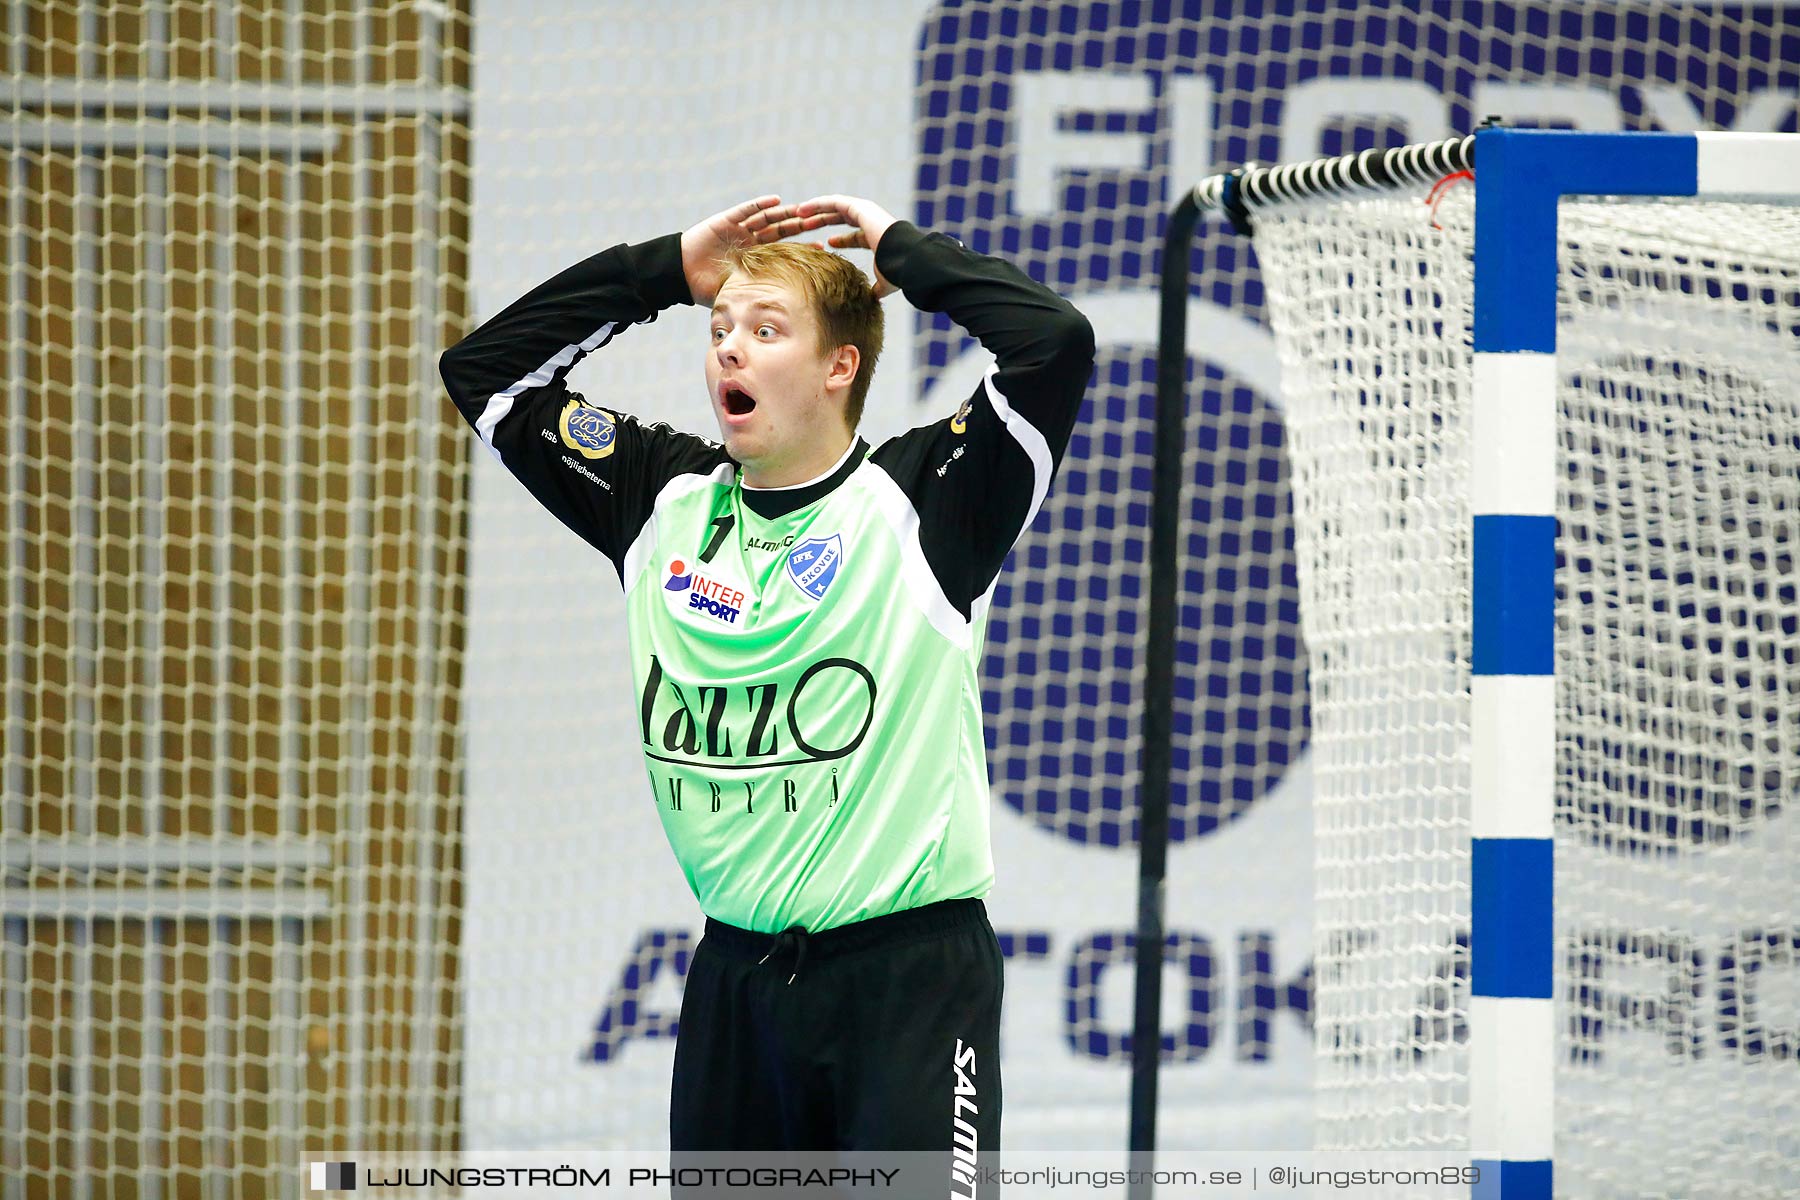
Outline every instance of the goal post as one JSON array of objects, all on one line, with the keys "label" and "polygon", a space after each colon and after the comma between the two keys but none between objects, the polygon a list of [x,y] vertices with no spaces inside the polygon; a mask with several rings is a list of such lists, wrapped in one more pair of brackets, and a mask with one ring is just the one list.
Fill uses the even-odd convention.
[{"label": "goal post", "polygon": [[[1551,1194],[1557,1024],[1554,1013],[1556,750],[1555,687],[1557,459],[1557,211],[1563,195],[1724,196],[1800,200],[1800,137],[1711,133],[1606,135],[1494,130],[1477,135],[1477,151],[1486,161],[1476,180],[1471,456],[1472,629],[1471,1120],[1472,1144],[1500,1151],[1503,1186],[1514,1173],[1526,1178],[1525,1193]],[[1786,477],[1795,481],[1799,455],[1788,457]],[[1800,268],[1787,274],[1790,302]]]},{"label": "goal post", "polygon": [[[1791,553],[1800,473],[1800,136],[1773,134],[1604,134],[1487,128],[1472,137],[1215,177],[1193,188],[1170,225],[1178,233],[1212,208],[1252,235],[1270,295],[1292,459],[1302,624],[1311,650],[1316,754],[1316,1088],[1319,1148],[1463,1147],[1484,1155],[1505,1196],[1788,1195],[1797,1179],[1794,976],[1800,937],[1794,796],[1800,780],[1800,684]],[[1185,291],[1188,255],[1170,239],[1164,293]],[[1183,327],[1163,325],[1162,362],[1183,361]]]}]

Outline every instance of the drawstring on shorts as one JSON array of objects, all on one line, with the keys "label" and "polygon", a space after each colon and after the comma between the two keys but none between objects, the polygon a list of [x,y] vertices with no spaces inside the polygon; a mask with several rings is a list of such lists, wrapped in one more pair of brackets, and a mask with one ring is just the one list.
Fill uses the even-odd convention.
[{"label": "drawstring on shorts", "polygon": [[809,933],[804,927],[796,925],[777,934],[768,952],[759,961],[758,965],[768,962],[770,958],[779,955],[784,949],[793,951],[795,956],[794,969],[787,982],[790,987],[797,978],[804,965],[808,944]]},{"label": "drawstring on shorts", "polygon": [[791,954],[793,967],[786,983],[795,984],[810,960],[816,964],[869,949],[979,927],[986,923],[985,908],[977,898],[947,900],[819,930],[795,924],[779,932],[754,931],[728,924],[708,915],[699,952],[733,959],[752,971]]}]

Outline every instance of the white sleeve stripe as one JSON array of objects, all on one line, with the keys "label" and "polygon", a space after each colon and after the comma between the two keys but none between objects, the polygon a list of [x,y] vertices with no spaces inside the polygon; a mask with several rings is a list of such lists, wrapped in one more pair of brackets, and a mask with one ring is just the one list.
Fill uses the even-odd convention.
[{"label": "white sleeve stripe", "polygon": [[493,442],[493,430],[509,412],[513,404],[513,395],[503,392],[491,396],[476,424],[476,430],[482,442],[497,461],[505,462]]},{"label": "white sleeve stripe", "polygon": [[1032,499],[1020,530],[1020,534],[1032,524],[1047,494],[1054,468],[1049,446],[1042,433],[1008,404],[995,382],[998,366],[986,372],[983,382],[991,404],[1009,432],[1025,452],[1032,465],[1034,476]]},{"label": "white sleeve stripe", "polygon": [[861,470],[851,476],[846,486],[860,484],[867,487],[876,503],[876,510],[889,526],[899,545],[902,579],[929,623],[957,649],[967,652],[972,642],[971,626],[950,601],[925,557],[920,538],[920,516],[899,486],[885,470]]},{"label": "white sleeve stripe", "polygon": [[998,572],[984,593],[975,600],[971,606],[970,623],[972,627],[979,626],[985,619],[991,607],[999,576]]},{"label": "white sleeve stripe", "polygon": [[667,504],[691,492],[709,485],[729,486],[736,477],[736,466],[730,462],[724,462],[707,474],[693,473],[672,476],[659,490],[652,502],[652,511],[634,539],[624,558],[622,581],[625,592],[629,594],[656,543],[655,533],[657,512]]},{"label": "white sleeve stripe", "polygon": [[609,322],[580,343],[565,346],[542,365],[503,391],[490,396],[482,413],[475,424],[478,435],[497,460],[503,461],[493,439],[495,429],[511,410],[515,398],[527,390],[548,385],[555,377],[556,372],[572,364],[579,355],[585,355],[604,343],[616,326],[616,322]]}]

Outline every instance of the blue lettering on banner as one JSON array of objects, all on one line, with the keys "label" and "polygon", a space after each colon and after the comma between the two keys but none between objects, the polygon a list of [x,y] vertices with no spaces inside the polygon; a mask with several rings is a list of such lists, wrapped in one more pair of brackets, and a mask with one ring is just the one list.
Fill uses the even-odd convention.
[{"label": "blue lettering on banner", "polygon": [[1275,1016],[1285,1010],[1290,1011],[1310,1029],[1313,991],[1313,968],[1310,961],[1291,979],[1284,981],[1277,976],[1275,966],[1275,935],[1269,931],[1248,931],[1238,934],[1238,1013],[1236,1056],[1240,1062],[1263,1062],[1269,1059]]},{"label": "blue lettering on banner", "polygon": [[[1791,1006],[1762,996],[1789,996],[1800,970],[1800,925],[1745,930],[1712,943],[1662,930],[1594,930],[1572,936],[1567,957],[1569,1058],[1576,1065],[1598,1065],[1622,1036],[1654,1039],[1672,1066],[1713,1057],[1756,1064],[1800,1058],[1800,1031]],[[1235,933],[1236,975],[1230,990],[1213,939],[1198,931],[1176,930],[1166,936],[1165,969],[1185,978],[1187,1003],[1162,1034],[1162,1059],[1173,1064],[1199,1062],[1220,1042],[1228,995],[1238,1064],[1270,1063],[1279,1040],[1288,1054],[1312,1055],[1315,973],[1310,958],[1286,959],[1272,930],[1250,929]],[[695,937],[686,929],[642,930],[612,990],[606,998],[584,1058],[595,1063],[614,1062],[632,1038],[667,1039],[677,1035],[677,1013],[648,1008],[645,999],[664,971],[685,981]],[[1129,1066],[1132,1056],[1131,1013],[1106,1014],[1101,998],[1106,971],[1135,961],[1135,936],[1126,930],[1100,930],[1077,938],[1064,955],[1063,1040],[1073,1055]],[[1415,1060],[1466,1041],[1469,941],[1465,930],[1443,948],[1412,1000],[1410,1023],[1379,1047],[1360,1044],[1356,1025],[1321,1031],[1340,1056],[1371,1061]],[[1013,964],[1055,963],[1054,933],[1047,930],[995,930],[1002,953]],[[1337,931],[1341,954],[1381,951],[1374,932]]]},{"label": "blue lettering on banner", "polygon": [[602,1063],[615,1060],[631,1038],[675,1038],[678,1027],[678,1014],[644,1009],[641,999],[665,968],[684,981],[691,961],[693,936],[684,929],[652,929],[642,931],[619,980],[596,1022],[594,1036],[585,1056],[590,1061]]},{"label": "blue lettering on banner", "polygon": [[[1517,125],[1794,131],[1800,83],[1800,28],[1772,5],[1712,5],[1676,20],[1624,6],[1424,0],[1415,6],[1241,4],[1226,15],[1204,0],[1136,4],[1099,0],[943,0],[928,13],[919,37],[914,221],[1013,262],[1084,306],[1101,339],[1096,376],[1050,498],[998,577],[982,682],[995,787],[1005,804],[1055,835],[1103,848],[1135,845],[1139,651],[1147,563],[1157,286],[1166,216],[1181,188],[1234,164],[1287,162],[1468,132],[1491,112]],[[1229,361],[1241,336],[1196,343],[1189,366],[1188,504],[1180,590],[1169,834],[1177,842],[1218,832],[1267,796],[1308,745],[1310,704],[1299,624],[1293,526],[1280,403]],[[1625,849],[1692,833],[1693,815],[1738,805],[1727,763],[1715,779],[1654,782],[1649,770],[1620,784],[1643,791],[1593,818],[1615,828]],[[1253,335],[1267,326],[1263,293],[1248,243],[1209,218],[1196,236],[1190,308]],[[936,394],[974,343],[944,315],[919,315],[921,401],[946,414],[968,393]],[[1748,803],[1765,816],[1788,800],[1760,790]]]},{"label": "blue lettering on banner", "polygon": [[[616,1060],[631,1037],[673,1038],[678,1023],[672,1014],[647,1009],[643,999],[665,968],[684,980],[691,958],[692,936],[685,930],[643,930],[615,988],[608,997],[596,1025],[596,1035],[585,1057],[599,1064]],[[1102,1020],[1097,991],[1104,971],[1115,963],[1130,962],[1134,938],[1126,932],[1100,932],[1079,940],[1070,951],[1067,966],[1069,992],[1065,1007],[1065,1036],[1077,1055],[1126,1063],[1130,1061],[1130,1032],[1110,1030]],[[1216,1040],[1220,988],[1209,938],[1197,933],[1170,934],[1169,969],[1187,972],[1189,1001],[1186,1022],[1163,1038],[1164,1058],[1173,1062],[1191,1062],[1203,1057]],[[1239,987],[1238,1044],[1254,1036],[1268,1042],[1270,1024],[1284,1009],[1298,1017],[1302,1032],[1310,1029],[1311,967],[1306,965],[1289,980],[1272,987],[1260,986],[1271,970],[1266,964],[1256,986]],[[1047,930],[996,930],[1001,953],[1011,963],[1051,962],[1053,934]],[[1240,947],[1254,942],[1265,955],[1273,955],[1273,935],[1263,930],[1239,935]],[[1296,1038],[1293,1053],[1311,1053],[1309,1038]],[[1271,1055],[1265,1052],[1245,1057],[1244,1061],[1265,1062]]]},{"label": "blue lettering on banner", "polygon": [[[1101,1017],[1100,986],[1103,973],[1115,963],[1135,961],[1135,935],[1121,931],[1094,933],[1077,944],[1068,964],[1065,1033],[1067,1043],[1079,1055],[1089,1058],[1131,1060],[1134,1038],[1130,1030],[1109,1028]],[[1208,938],[1196,933],[1170,932],[1165,939],[1165,969],[1185,970],[1188,980],[1186,1020],[1177,1034],[1165,1030],[1161,1036],[1161,1058],[1168,1062],[1196,1061],[1205,1055],[1215,1040],[1218,1002],[1218,989],[1212,945]]]}]

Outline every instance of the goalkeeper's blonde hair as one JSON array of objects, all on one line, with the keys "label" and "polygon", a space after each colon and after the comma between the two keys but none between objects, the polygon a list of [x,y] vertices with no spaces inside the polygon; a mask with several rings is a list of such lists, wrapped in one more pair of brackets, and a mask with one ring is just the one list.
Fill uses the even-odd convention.
[{"label": "goalkeeper's blonde hair", "polygon": [[854,345],[859,353],[859,365],[846,402],[847,425],[853,432],[860,423],[869,386],[883,345],[884,328],[883,313],[869,277],[845,257],[813,244],[778,242],[735,249],[724,258],[725,280],[735,276],[788,286],[804,296],[819,325],[819,352],[823,356],[843,345]]}]

